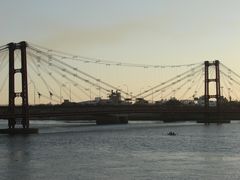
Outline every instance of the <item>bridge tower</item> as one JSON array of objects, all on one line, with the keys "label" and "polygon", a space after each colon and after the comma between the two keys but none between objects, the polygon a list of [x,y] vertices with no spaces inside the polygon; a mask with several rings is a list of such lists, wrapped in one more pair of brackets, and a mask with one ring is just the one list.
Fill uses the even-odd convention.
[{"label": "bridge tower", "polygon": [[[207,111],[209,108],[209,99],[214,98],[216,99],[216,104],[217,110],[219,110],[220,104],[220,93],[221,95],[220,88],[220,75],[219,64],[220,64],[218,60],[216,60],[212,62],[206,61],[204,62],[205,68],[205,95],[204,97],[205,107]],[[209,92],[209,86],[210,82],[216,83],[215,84],[215,88],[216,90],[214,95],[210,95]],[[209,68],[210,66],[214,66],[215,72],[215,78],[210,79],[209,76]]]},{"label": "bridge tower", "polygon": [[[27,71],[27,57],[26,52],[27,42],[23,41],[19,43],[10,43],[8,44],[9,54],[9,100],[8,111],[10,115],[10,117],[8,120],[8,127],[11,129],[15,128],[16,122],[16,118],[21,118],[21,123],[24,129],[25,128],[29,128],[29,111],[28,96],[28,92]],[[21,92],[15,92],[15,74],[17,73],[21,73],[21,82],[22,88]],[[20,50],[21,54],[21,67],[16,69],[15,66],[15,50]],[[22,100],[21,106],[20,113],[16,114],[16,110],[15,99],[16,97],[20,97]]]}]

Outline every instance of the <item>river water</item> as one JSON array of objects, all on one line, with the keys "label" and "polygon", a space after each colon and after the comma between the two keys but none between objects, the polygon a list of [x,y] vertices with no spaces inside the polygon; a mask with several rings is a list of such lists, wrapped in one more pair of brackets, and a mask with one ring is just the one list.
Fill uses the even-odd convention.
[{"label": "river water", "polygon": [[[240,123],[225,124],[219,125],[213,124],[208,126],[201,124],[187,122],[185,123],[167,124],[150,122],[146,123],[142,123],[132,122],[126,125],[118,125],[98,126],[91,124],[86,124],[51,121],[36,121],[31,123],[31,127],[39,127],[39,134],[31,135],[17,135],[13,136],[5,135],[0,135],[0,180],[16,180],[20,179],[25,180],[37,179],[42,180],[68,180],[81,179],[85,180],[100,179],[114,179],[118,180],[138,179],[143,180],[150,179],[240,179]],[[0,128],[6,128],[6,121],[0,121]],[[173,131],[178,134],[175,136],[167,136],[168,131]]]}]

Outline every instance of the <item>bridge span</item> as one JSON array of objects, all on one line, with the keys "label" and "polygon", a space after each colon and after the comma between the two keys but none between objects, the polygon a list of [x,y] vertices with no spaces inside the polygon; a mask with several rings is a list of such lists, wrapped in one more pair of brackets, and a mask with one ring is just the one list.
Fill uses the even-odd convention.
[{"label": "bridge span", "polygon": [[[46,105],[42,106],[29,106],[29,119],[53,119],[57,120],[64,119],[73,119],[81,121],[82,120],[93,120],[104,121],[106,118],[109,122],[113,122],[118,118],[125,118],[126,120],[130,120],[153,121],[151,120],[168,122],[185,121],[210,122],[230,122],[230,120],[240,120],[240,109],[235,107],[226,107],[218,109],[214,107],[206,109],[205,107],[197,106],[173,106],[151,105],[65,105],[67,106],[59,105]],[[15,115],[8,113],[8,107],[1,107],[0,116],[1,119],[7,119],[11,118],[20,119],[24,117],[21,112],[21,108],[16,108]]]},{"label": "bridge span", "polygon": [[[8,88],[5,88],[7,92],[8,102],[6,106],[0,107],[0,118],[8,120],[8,128],[15,129],[16,120],[20,119],[23,128],[29,128],[29,119],[44,118],[56,118],[95,119],[100,121],[105,118],[121,118],[146,120],[181,121],[216,122],[221,123],[230,121],[240,119],[240,111],[238,99],[233,100],[232,95],[235,94],[237,98],[240,87],[240,75],[218,61],[220,60],[208,61],[202,63],[178,65],[171,66],[167,65],[159,65],[137,64],[109,61],[96,58],[90,58],[82,56],[76,56],[48,49],[23,41],[18,43],[10,43],[0,47],[0,59],[3,59],[0,65],[0,74],[6,73],[6,77],[4,81],[0,82],[0,93],[4,89],[4,85],[8,79]],[[185,67],[189,69],[157,84],[141,88],[139,93],[130,92],[129,85],[125,84],[126,90],[123,89],[89,73],[87,68],[82,70],[83,64],[91,64],[104,65],[107,67],[131,67],[147,69],[159,69]],[[90,102],[92,101],[92,95],[95,94],[99,100],[102,98],[101,93],[104,93],[110,100],[110,104],[98,105],[80,105],[80,101],[75,101],[75,105],[62,105],[64,93],[68,95],[70,103],[74,102],[73,96],[84,95],[88,97]],[[167,106],[163,103],[171,100],[186,101],[191,102],[191,106],[179,104],[180,105]],[[49,99],[49,104],[41,105],[40,99],[44,97]],[[32,86],[33,91],[30,97],[29,86]],[[36,106],[36,94],[40,104]],[[151,104],[149,104],[147,98],[151,98]],[[8,64],[8,70],[3,69]],[[16,78],[18,73],[21,78]],[[29,103],[30,98],[34,103]],[[215,106],[210,106],[213,101]],[[199,102],[195,106],[195,101]]]}]

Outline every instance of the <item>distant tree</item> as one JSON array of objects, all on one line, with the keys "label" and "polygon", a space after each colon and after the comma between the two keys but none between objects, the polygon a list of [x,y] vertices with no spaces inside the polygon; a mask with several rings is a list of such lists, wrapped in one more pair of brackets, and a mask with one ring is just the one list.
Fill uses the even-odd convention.
[{"label": "distant tree", "polygon": [[171,99],[165,102],[164,105],[170,106],[174,106],[181,105],[183,104],[178,100],[175,98],[171,98]]}]

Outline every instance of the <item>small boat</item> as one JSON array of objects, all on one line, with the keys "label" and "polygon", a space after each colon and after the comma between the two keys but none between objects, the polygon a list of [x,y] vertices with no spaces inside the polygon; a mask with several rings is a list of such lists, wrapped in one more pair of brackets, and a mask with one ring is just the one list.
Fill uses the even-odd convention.
[{"label": "small boat", "polygon": [[176,136],[176,133],[172,131],[170,131],[170,133],[169,131],[167,135],[172,136]]}]

